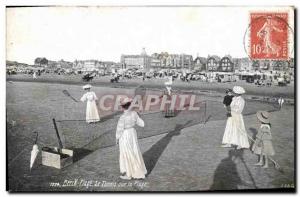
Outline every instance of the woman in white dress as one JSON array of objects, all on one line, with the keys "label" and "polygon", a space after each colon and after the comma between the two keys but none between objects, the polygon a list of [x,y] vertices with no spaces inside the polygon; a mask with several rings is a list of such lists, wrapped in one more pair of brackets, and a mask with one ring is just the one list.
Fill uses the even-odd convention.
[{"label": "woman in white dress", "polygon": [[231,111],[231,117],[228,117],[224,134],[222,142],[224,148],[225,147],[231,147],[231,145],[236,145],[238,150],[239,149],[244,148],[248,148],[250,147],[247,134],[244,123],[242,112],[244,108],[245,104],[245,100],[240,96],[245,93],[245,89],[239,86],[234,86],[233,91],[235,94],[230,105]]},{"label": "woman in white dress", "polygon": [[280,111],[283,105],[284,101],[284,100],[281,96],[278,100],[279,107]]},{"label": "woman in white dress", "polygon": [[133,178],[138,179],[144,179],[147,172],[141,152],[139,147],[136,130],[135,130],[134,126],[137,125],[144,128],[144,122],[139,116],[136,112],[131,110],[130,107],[132,100],[128,98],[124,98],[121,102],[122,108],[124,109],[124,113],[121,116],[118,122],[116,132],[116,143],[119,144],[119,148],[120,154],[119,158],[120,166],[120,171],[122,175],[120,178],[124,179],[129,180]]},{"label": "woman in white dress", "polygon": [[97,96],[96,96],[95,92],[91,91],[90,90],[92,86],[88,84],[88,85],[83,86],[83,89],[87,91],[82,97],[80,100],[83,102],[87,101],[86,116],[86,121],[87,123],[91,123],[100,121],[100,120],[97,108],[96,101],[97,100],[98,100]]},{"label": "woman in white dress", "polygon": [[167,79],[169,80],[164,83],[165,84],[169,97],[171,95],[171,91],[173,82],[173,80],[172,76],[169,76]]}]

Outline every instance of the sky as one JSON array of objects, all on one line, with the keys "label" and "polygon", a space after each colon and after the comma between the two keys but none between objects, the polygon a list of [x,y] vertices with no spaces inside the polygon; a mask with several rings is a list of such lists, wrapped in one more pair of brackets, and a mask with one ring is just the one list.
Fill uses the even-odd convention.
[{"label": "sky", "polygon": [[[179,54],[183,53],[192,55],[206,57],[210,55],[224,56],[229,54],[233,57],[247,57],[244,47],[244,36],[249,24],[249,13],[255,11],[289,11],[290,20],[292,24],[292,9],[285,8],[229,7],[30,7],[19,7],[15,8],[7,8],[6,13],[6,59],[31,64],[36,57],[45,57],[51,60],[58,60],[63,59],[67,61],[93,59],[119,62],[121,54],[140,54],[144,47],[148,54],[164,52]],[[246,35],[246,44],[249,39]]]}]

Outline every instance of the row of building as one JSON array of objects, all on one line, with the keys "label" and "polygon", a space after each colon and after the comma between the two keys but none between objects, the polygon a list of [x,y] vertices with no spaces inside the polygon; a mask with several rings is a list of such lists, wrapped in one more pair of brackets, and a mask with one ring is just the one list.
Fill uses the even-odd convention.
[{"label": "row of building", "polygon": [[223,72],[246,71],[268,71],[272,70],[285,71],[292,71],[294,67],[294,58],[287,61],[258,60],[252,60],[248,58],[233,58],[229,55],[221,57],[214,55],[206,57],[201,57],[197,56],[194,60],[192,55],[182,54],[168,54],[167,52],[155,53],[151,55],[147,55],[145,48],[140,55],[121,55],[121,64],[122,68],[135,68],[147,70],[154,69],[154,70],[165,69],[184,69],[204,71],[211,72]]},{"label": "row of building", "polygon": [[177,69],[180,68],[193,69],[192,67],[193,63],[193,59],[192,55],[182,54],[170,54],[166,52],[156,53],[152,54],[151,56],[147,54],[144,48],[143,47],[142,53],[139,55],[121,55],[121,63],[123,68],[136,68],[148,70],[151,69],[160,69],[173,68]]},{"label": "row of building", "polygon": [[[61,69],[85,72],[97,71],[105,74],[113,70],[134,68],[137,69],[141,69],[145,71],[167,69],[183,69],[193,71],[218,72],[230,72],[245,71],[249,72],[254,71],[287,71],[293,74],[294,70],[294,60],[293,58],[287,61],[257,60],[252,60],[248,58],[233,58],[229,55],[225,55],[223,58],[215,55],[209,55],[206,57],[202,57],[198,56],[194,59],[192,55],[182,54],[170,54],[166,52],[156,53],[148,55],[143,47],[141,54],[137,55],[121,55],[120,63],[116,63],[111,61],[87,60],[76,60],[72,62],[63,60],[55,61],[49,60],[44,57],[39,57],[34,60],[34,66],[55,70],[56,69]],[[7,66],[17,64],[14,62],[9,62]]]},{"label": "row of building", "polygon": [[96,71],[105,73],[108,70],[113,66],[111,65],[115,65],[116,63],[109,61],[101,61],[92,59],[88,60],[76,60],[73,62],[71,62],[63,60],[56,61],[48,60],[44,57],[39,57],[35,59],[34,64],[36,66],[54,70],[61,69],[70,70],[74,70],[84,72],[89,72]]}]

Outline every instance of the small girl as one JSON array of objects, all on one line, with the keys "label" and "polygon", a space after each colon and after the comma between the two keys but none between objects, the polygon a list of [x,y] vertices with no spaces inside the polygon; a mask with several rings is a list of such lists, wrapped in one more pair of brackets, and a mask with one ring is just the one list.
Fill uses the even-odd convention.
[{"label": "small girl", "polygon": [[[265,111],[258,111],[256,115],[257,115],[258,120],[261,124],[260,128],[256,136],[256,139],[253,145],[252,150],[255,154],[259,155],[259,162],[254,165],[263,166],[263,168],[268,168],[268,156],[271,156],[275,154],[272,143],[271,126],[269,118],[269,113]],[[263,157],[265,158],[265,162],[263,164]]]}]

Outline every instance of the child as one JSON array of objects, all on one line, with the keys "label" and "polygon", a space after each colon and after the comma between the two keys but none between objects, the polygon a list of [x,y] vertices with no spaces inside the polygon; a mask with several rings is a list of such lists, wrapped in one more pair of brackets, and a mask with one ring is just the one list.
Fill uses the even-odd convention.
[{"label": "child", "polygon": [[232,99],[234,96],[233,97],[232,91],[231,89],[227,89],[226,92],[226,94],[223,101],[224,107],[226,108],[227,112],[227,117],[231,117],[231,110],[230,105],[232,101]]},{"label": "child", "polygon": [[[257,115],[258,120],[261,124],[260,128],[256,136],[256,139],[253,145],[252,150],[255,154],[259,155],[259,162],[254,165],[262,166],[263,165],[263,168],[268,168],[268,156],[271,156],[275,154],[272,143],[271,126],[269,118],[269,113],[265,111],[258,111],[256,115]],[[264,165],[263,164],[263,158],[264,156],[265,160]]]}]

